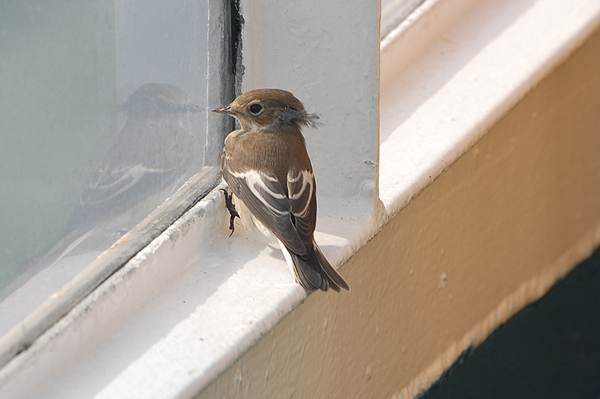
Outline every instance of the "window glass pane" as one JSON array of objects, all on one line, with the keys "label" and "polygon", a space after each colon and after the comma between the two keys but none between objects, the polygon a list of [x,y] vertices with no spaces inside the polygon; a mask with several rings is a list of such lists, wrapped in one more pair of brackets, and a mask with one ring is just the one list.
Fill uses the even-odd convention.
[{"label": "window glass pane", "polygon": [[71,0],[7,0],[0,3],[0,202],[0,337],[145,217],[203,165],[206,125],[208,2],[187,0],[101,0],[90,2]]}]

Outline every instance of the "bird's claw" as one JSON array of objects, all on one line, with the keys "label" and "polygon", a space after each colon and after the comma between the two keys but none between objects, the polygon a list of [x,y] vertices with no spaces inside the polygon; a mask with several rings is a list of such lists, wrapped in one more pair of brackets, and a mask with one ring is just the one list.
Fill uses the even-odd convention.
[{"label": "bird's claw", "polygon": [[235,228],[234,221],[236,217],[240,219],[240,216],[235,207],[232,200],[233,193],[229,193],[226,189],[220,188],[222,189],[220,190],[224,192],[225,200],[225,205],[230,215],[230,219],[229,230],[231,230],[229,237],[231,237],[234,232]]}]

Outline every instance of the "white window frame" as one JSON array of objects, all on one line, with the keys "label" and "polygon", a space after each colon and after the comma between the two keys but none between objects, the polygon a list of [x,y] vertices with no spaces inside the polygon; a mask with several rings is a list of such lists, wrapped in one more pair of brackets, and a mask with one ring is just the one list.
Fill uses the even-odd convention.
[{"label": "white window frame", "polygon": [[[32,276],[0,303],[0,318],[3,322],[0,337],[0,368],[16,355],[25,349],[44,332],[105,280],[148,244],[217,185],[220,180],[220,154],[225,134],[234,126],[233,121],[218,117],[209,110],[228,101],[235,96],[235,55],[232,48],[234,41],[229,35],[231,20],[222,16],[229,13],[230,2],[211,0],[205,7],[211,15],[211,25],[206,28],[206,38],[195,38],[208,41],[201,44],[210,49],[205,65],[208,78],[204,85],[188,83],[187,91],[195,89],[195,97],[203,102],[202,112],[198,113],[198,119],[204,118],[201,135],[207,136],[201,154],[197,154],[202,169],[180,190],[118,240],[106,251],[99,249],[72,257],[64,264],[41,264],[42,270]],[[123,60],[128,60],[127,53],[132,48],[122,44],[122,40],[115,34],[116,57],[114,62],[122,62],[115,68],[117,93],[122,97],[119,103],[124,104],[135,79],[150,82],[161,79],[159,70],[152,70],[148,73],[135,65],[153,60],[156,54],[141,52],[146,59],[140,60],[141,55],[137,53],[137,59],[124,67]],[[121,2],[113,11],[123,20],[139,13],[139,8],[148,6],[143,2],[127,4],[127,13],[119,8],[125,4]],[[77,246],[80,242],[69,242],[69,249],[64,251],[64,255]],[[172,45],[170,49],[176,52],[179,46]],[[201,18],[205,16],[202,12],[194,17]],[[178,58],[165,56],[173,62]],[[146,22],[153,19],[145,15]],[[126,43],[131,47],[139,44]],[[119,69],[128,69],[127,74]],[[186,81],[186,77],[179,77],[182,81]],[[118,32],[123,36],[129,33]],[[173,75],[165,79],[174,79]],[[193,78],[193,71],[189,71]]]},{"label": "white window frame", "polygon": [[[490,126],[575,49],[600,23],[600,5],[594,0],[582,0],[575,5],[567,0],[495,2],[491,0],[428,0],[381,42],[381,86],[379,81],[377,51],[379,10],[360,1],[339,3],[310,1],[297,5],[277,1],[253,2],[241,2],[244,19],[244,90],[259,87],[280,87],[293,91],[311,111],[320,113],[325,126],[305,133],[319,183],[319,221],[317,239],[333,263],[340,264],[358,250],[425,187],[488,131]],[[238,233],[229,240],[222,194],[216,189],[93,292],[0,372],[0,396],[9,398],[30,395],[39,388],[30,381],[48,384],[39,398],[60,394],[76,397],[120,398],[153,397],[191,398],[215,378],[307,296],[292,280],[284,262],[266,239]],[[344,37],[319,45],[329,30],[344,32]],[[355,29],[366,29],[365,35],[351,35]],[[57,368],[75,364],[59,375]],[[381,119],[377,110],[381,87]],[[360,62],[349,62],[359,56]]]}]

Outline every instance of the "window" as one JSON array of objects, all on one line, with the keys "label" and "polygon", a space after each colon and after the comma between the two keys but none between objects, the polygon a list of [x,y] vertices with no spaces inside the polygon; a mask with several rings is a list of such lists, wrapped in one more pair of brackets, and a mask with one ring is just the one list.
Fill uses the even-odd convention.
[{"label": "window", "polygon": [[[105,0],[93,1],[6,1],[0,4],[0,76],[4,86],[0,98],[0,172],[2,197],[0,241],[0,338],[0,365],[8,361],[160,233],[215,184],[223,134],[232,123],[213,116],[209,110],[233,98],[235,58],[231,37],[230,3],[218,1],[139,1]],[[188,179],[195,190],[178,190]],[[67,298],[58,304],[56,291]],[[165,204],[165,199],[175,196],[179,199]]]},{"label": "window", "polygon": [[[426,238],[423,230],[435,231],[435,222],[424,223],[416,216],[401,242],[387,246],[398,258],[400,269],[389,267],[385,259],[378,266],[390,274],[372,273],[378,260],[356,256],[353,271],[342,269],[354,291],[345,296],[314,295],[266,337],[285,315],[306,299],[306,292],[293,283],[279,251],[265,240],[239,231],[230,239],[220,185],[196,203],[203,174],[195,176],[157,209],[161,216],[133,228],[139,239],[152,230],[150,245],[127,253],[107,251],[99,257],[121,265],[104,274],[95,272],[95,284],[78,286],[88,267],[65,286],[79,293],[77,302],[65,303],[69,313],[56,313],[56,322],[17,349],[22,351],[0,370],[0,397],[78,398],[192,397],[218,376],[223,376],[199,397],[228,397],[260,390],[275,380],[287,389],[301,384],[321,393],[331,369],[351,383],[328,387],[357,393],[385,385],[389,398],[392,385],[400,397],[413,397],[452,363],[466,342],[474,342],[491,324],[473,326],[469,317],[466,335],[447,336],[442,348],[434,319],[443,313],[426,312],[410,289],[396,289],[414,274],[402,256],[409,255],[424,263],[443,255],[426,247],[440,236],[434,232],[418,252],[411,247]],[[244,75],[236,92],[262,87],[277,87],[290,90],[303,101],[308,111],[320,114],[321,127],[304,132],[318,183],[319,211],[316,240],[332,263],[339,264],[365,245],[394,216],[449,166],[515,103],[596,27],[600,8],[594,0],[574,8],[571,2],[492,1],[428,1],[382,41],[380,54],[379,4],[375,2],[306,0],[299,2],[241,0],[242,29],[241,64],[234,70]],[[227,84],[222,84],[221,73],[232,73],[236,50],[222,25],[232,20],[224,11],[230,2],[208,1],[206,40],[208,44],[206,106],[187,92],[191,103],[209,109],[227,102]],[[453,277],[424,266],[423,282],[437,292],[453,284]],[[400,354],[385,369],[363,355],[365,337],[375,337],[367,349]],[[114,104],[120,104],[143,85],[133,87],[120,98],[116,87]],[[227,120],[207,114],[207,130]],[[277,340],[275,355],[257,350]],[[293,382],[275,377],[274,364],[287,375]],[[115,132],[129,120],[117,113]],[[388,369],[400,374],[386,382],[381,379]],[[411,359],[419,359],[418,370],[405,370]],[[431,358],[422,354],[423,347],[437,351]],[[285,340],[279,334],[284,327],[292,332]],[[303,362],[302,378],[292,369]],[[311,319],[299,330],[294,321]],[[265,361],[261,368],[251,361],[259,357]],[[415,317],[408,329],[404,315]],[[447,232],[452,239],[459,237],[451,227]],[[440,209],[440,220],[445,220],[446,209]],[[379,55],[383,67],[379,85]],[[394,225],[404,225],[402,214]],[[456,314],[440,308],[445,316]],[[420,323],[427,316],[432,323]],[[388,327],[378,328],[384,319]]]},{"label": "window", "polygon": [[[244,78],[240,92],[259,87],[277,87],[290,90],[300,98],[311,112],[319,112],[323,126],[306,135],[320,190],[320,224],[322,248],[333,262],[339,262],[348,249],[340,231],[359,236],[372,211],[376,189],[377,139],[377,69],[379,29],[379,4],[359,2],[342,8],[318,1],[293,4],[285,2],[260,3],[242,1],[240,7],[246,22],[243,26]],[[112,122],[99,137],[106,140],[93,146],[95,159],[87,161],[88,171],[80,176],[80,185],[72,183],[71,202],[64,205],[65,221],[76,205],[86,183],[116,136],[131,122],[125,112],[145,104],[156,107],[147,97],[165,89],[184,110],[178,114],[177,124],[192,132],[232,122],[208,112],[214,107],[229,102],[232,93],[228,74],[239,73],[241,68],[233,68],[236,53],[232,38],[224,27],[232,18],[222,10],[232,5],[224,1],[209,1],[207,10],[200,3],[170,3],[167,9],[157,3],[108,2],[102,7],[94,4],[89,19],[82,21],[74,16],[83,14],[67,4],[45,6],[58,8],[57,14],[73,12],[73,18],[91,30],[89,43],[106,43],[108,57],[97,57],[108,69],[112,82],[101,86],[109,99],[100,98],[96,118]],[[117,265],[106,272],[94,273],[94,283],[85,287],[79,285],[81,276],[86,275],[99,250],[83,263],[85,270],[66,284],[84,300],[70,302],[54,315],[54,326],[47,323],[12,353],[27,349],[9,363],[0,374],[1,392],[23,392],[31,378],[47,381],[55,372],[56,364],[46,362],[41,354],[49,350],[66,362],[80,354],[86,343],[93,342],[136,308],[143,297],[182,270],[182,264],[197,259],[192,272],[211,269],[211,276],[194,284],[194,293],[201,286],[202,306],[217,303],[224,308],[234,297],[236,306],[244,306],[252,295],[260,292],[265,300],[249,317],[259,320],[270,314],[282,315],[281,303],[298,304],[306,294],[296,285],[290,284],[289,272],[284,268],[279,284],[266,290],[259,280],[249,285],[245,272],[254,273],[253,269],[240,266],[242,257],[228,263],[236,254],[225,240],[215,242],[214,235],[227,235],[226,223],[221,233],[215,233],[224,214],[221,204],[222,194],[213,192],[162,234],[121,269]],[[237,331],[239,312],[216,308],[208,311],[219,315],[218,327],[225,331]],[[138,252],[139,248],[122,257],[117,253],[104,252],[99,259],[112,255],[111,262],[121,259],[120,265]],[[279,259],[269,256],[266,269],[279,273]],[[348,162],[331,164],[332,151],[344,155]],[[211,218],[202,228],[191,224],[202,214]],[[119,227],[108,241],[108,247],[126,230]],[[244,323],[243,335],[252,334],[256,325]],[[231,344],[243,336],[227,335],[226,340]],[[353,216],[345,223],[336,223],[343,214]],[[333,39],[334,46],[322,40],[323,33]],[[85,70],[98,70],[98,63],[91,62]],[[362,83],[354,87],[344,84],[349,79]],[[183,379],[195,376],[170,370]],[[198,158],[194,158],[192,169],[203,165]],[[208,368],[214,359],[201,357]],[[118,240],[120,245],[127,241],[128,232]],[[202,148],[204,137],[197,137],[198,148]],[[169,335],[180,332],[178,328],[164,332]],[[87,36],[74,34],[74,40],[82,40]],[[189,335],[176,344],[188,344]],[[194,172],[188,169],[181,181]],[[210,245],[197,245],[204,238]],[[234,245],[242,245],[244,240],[236,240]],[[195,249],[191,254],[181,247]],[[157,323],[164,319],[155,313]],[[281,16],[277,18],[262,18],[269,15]],[[91,295],[90,287],[99,286]],[[139,262],[152,264],[142,268]],[[135,326],[133,318],[126,325]],[[204,37],[199,25],[206,28]],[[197,84],[191,88],[188,79]]]}]

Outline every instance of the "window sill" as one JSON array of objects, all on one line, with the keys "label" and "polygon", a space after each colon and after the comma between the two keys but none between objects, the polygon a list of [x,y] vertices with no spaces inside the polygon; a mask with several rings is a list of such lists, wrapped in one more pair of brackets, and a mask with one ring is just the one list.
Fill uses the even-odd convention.
[{"label": "window sill", "polygon": [[[250,236],[238,229],[233,237],[227,238],[227,215],[218,190],[208,196],[78,306],[34,344],[25,357],[18,358],[2,370],[0,396],[8,398],[32,394],[29,381],[51,381],[37,397],[151,398],[190,398],[216,378],[307,297],[299,285],[295,285],[277,247],[260,237]],[[381,139],[379,169],[379,196],[385,208],[375,219],[367,219],[361,210],[336,208],[328,198],[321,199],[317,239],[328,258],[336,265],[348,259],[440,174],[479,140],[502,116],[588,37],[600,20],[600,5],[591,0],[577,3],[561,0],[538,2],[517,0],[502,2],[429,2],[426,16],[414,14],[382,43],[381,66]],[[414,36],[425,35],[427,25],[438,25],[444,34],[431,30],[427,48],[407,49]],[[173,247],[188,246],[197,256],[193,259],[173,257]],[[454,7],[456,3],[464,4],[454,16],[444,12],[443,7]],[[429,381],[440,373],[439,365],[419,382]],[[414,385],[398,396],[416,394]],[[119,319],[114,319],[113,307],[120,307]],[[460,18],[460,27],[445,29]],[[55,359],[66,359],[59,368]],[[453,362],[453,352],[445,363]]]},{"label": "window sill", "polygon": [[[489,128],[588,38],[600,21],[598,4],[593,1],[574,3],[562,0],[546,1],[516,0],[500,3],[489,1],[436,1],[426,2],[381,43],[381,71],[380,198],[390,216],[396,213],[488,132]],[[412,45],[417,39],[430,44],[426,49]],[[461,18],[459,26],[447,28],[456,18]]]}]

